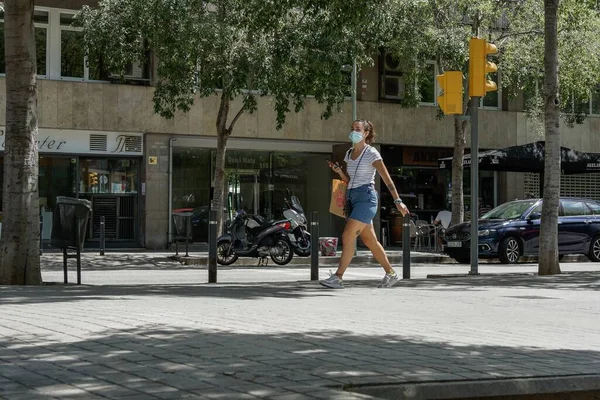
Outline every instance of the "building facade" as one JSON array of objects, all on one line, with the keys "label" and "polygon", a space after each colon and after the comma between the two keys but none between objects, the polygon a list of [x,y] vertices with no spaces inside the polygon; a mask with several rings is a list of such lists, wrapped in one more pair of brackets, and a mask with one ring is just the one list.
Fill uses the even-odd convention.
[{"label": "building facade", "polygon": [[[70,18],[83,5],[93,1],[37,1],[38,57],[38,116],[40,131],[40,210],[44,221],[50,221],[58,195],[91,199],[93,209],[89,235],[91,247],[97,239],[101,215],[107,220],[107,240],[109,246],[165,248],[172,237],[171,214],[175,211],[193,211],[194,241],[206,241],[207,217],[214,186],[214,163],[216,144],[215,124],[220,94],[197,99],[188,114],[178,113],[173,120],[165,120],[153,112],[152,66],[132,66],[126,83],[114,83],[86,67],[80,32],[70,26]],[[268,98],[260,98],[256,113],[242,115],[229,141],[226,159],[227,214],[240,207],[271,217],[280,216],[288,190],[299,197],[307,212],[319,211],[322,236],[340,235],[344,221],[328,213],[332,175],[326,164],[326,159],[341,160],[349,146],[347,137],[351,124],[351,100],[343,105],[343,110],[328,120],[321,120],[322,107],[309,97],[302,112],[289,114],[282,130],[276,130],[275,114]],[[426,63],[429,78],[419,82],[424,103],[416,108],[401,108],[403,79],[389,55],[382,53],[373,67],[361,71],[358,81],[358,116],[373,121],[378,134],[376,143],[405,202],[421,219],[430,220],[445,206],[451,192],[450,173],[437,169],[437,159],[452,155],[454,120],[449,117],[437,119],[435,63]],[[540,139],[523,111],[523,99],[508,100],[501,92],[491,93],[482,103],[480,115],[480,148],[490,149],[522,144]],[[497,173],[481,172],[481,199],[486,205],[493,206],[535,190],[535,177],[519,173]],[[600,117],[592,115],[575,128],[561,127],[563,144],[576,150],[600,152]],[[376,229],[383,219],[388,226],[397,223],[387,189],[381,189],[381,212],[377,214]],[[600,177],[592,174],[583,177],[573,177],[567,186],[571,193],[598,186]],[[5,123],[5,78],[0,76],[0,126]],[[49,223],[44,225],[44,239],[49,237]],[[469,193],[468,169],[465,194]],[[232,110],[242,105],[235,101]],[[5,66],[0,62],[0,74]]]}]

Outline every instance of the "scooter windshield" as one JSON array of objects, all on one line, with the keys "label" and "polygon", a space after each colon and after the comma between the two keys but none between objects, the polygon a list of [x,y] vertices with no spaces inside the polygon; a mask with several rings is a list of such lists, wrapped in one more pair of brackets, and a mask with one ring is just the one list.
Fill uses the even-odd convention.
[{"label": "scooter windshield", "polygon": [[291,199],[292,207],[298,212],[302,214],[304,214],[304,211],[297,197],[296,196],[292,196]]}]

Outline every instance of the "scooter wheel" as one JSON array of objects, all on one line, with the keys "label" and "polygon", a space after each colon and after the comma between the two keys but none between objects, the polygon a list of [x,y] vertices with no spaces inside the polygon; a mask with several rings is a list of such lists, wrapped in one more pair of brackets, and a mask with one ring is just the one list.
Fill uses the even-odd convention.
[{"label": "scooter wheel", "polygon": [[292,260],[294,253],[291,244],[287,238],[281,237],[276,239],[276,246],[280,248],[282,252],[279,256],[271,256],[271,260],[278,265],[284,265],[288,264]]},{"label": "scooter wheel", "polygon": [[236,262],[239,256],[232,250],[230,250],[231,244],[230,242],[222,242],[217,244],[217,260],[218,264],[223,265],[230,265]]},{"label": "scooter wheel", "polygon": [[310,245],[309,243],[309,247],[305,249],[303,249],[295,248],[294,251],[295,254],[300,257],[309,257],[311,253],[311,250]]}]

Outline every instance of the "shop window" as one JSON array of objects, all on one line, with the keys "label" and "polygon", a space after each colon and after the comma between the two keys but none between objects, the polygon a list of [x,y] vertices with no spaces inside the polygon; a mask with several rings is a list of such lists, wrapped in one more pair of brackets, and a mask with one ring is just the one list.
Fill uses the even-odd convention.
[{"label": "shop window", "polygon": [[138,160],[132,159],[80,159],[80,171],[79,192],[89,194],[128,194],[137,193],[138,181]]},{"label": "shop window", "polygon": [[173,147],[173,156],[172,205],[174,211],[194,210],[200,207],[206,207],[207,211],[210,203],[211,195],[211,151],[207,149],[193,148]]},{"label": "shop window", "polygon": [[[47,68],[48,24],[48,12],[36,10],[34,15],[35,31],[36,53],[36,59],[37,75],[42,76],[47,76]],[[5,74],[5,54],[4,21],[4,12],[0,12],[0,74]]]}]

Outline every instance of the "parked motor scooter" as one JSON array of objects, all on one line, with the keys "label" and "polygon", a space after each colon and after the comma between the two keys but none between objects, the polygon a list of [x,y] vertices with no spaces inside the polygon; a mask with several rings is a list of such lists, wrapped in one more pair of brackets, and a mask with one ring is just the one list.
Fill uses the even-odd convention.
[{"label": "parked motor scooter", "polygon": [[294,248],[294,253],[301,257],[308,257],[311,253],[311,236],[308,231],[307,220],[302,206],[296,196],[290,196],[290,192],[288,188],[288,195],[291,200],[285,199],[287,207],[283,212],[284,217],[290,221],[291,225],[288,235],[291,243]]},{"label": "parked motor scooter", "polygon": [[250,215],[241,209],[236,214],[229,228],[229,233],[223,235],[217,238],[217,262],[222,265],[230,265],[236,262],[239,257],[243,257],[260,258],[259,265],[266,265],[268,256],[278,265],[287,265],[292,259],[294,254],[292,246],[286,232],[291,228],[291,224],[289,220],[284,220],[266,224],[262,224],[257,220],[256,216]]}]

